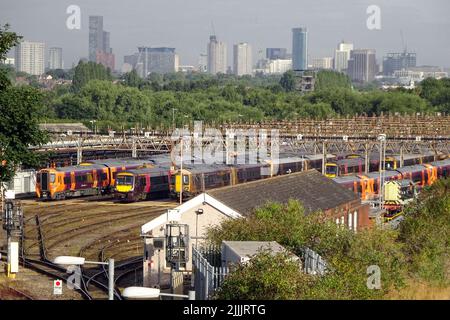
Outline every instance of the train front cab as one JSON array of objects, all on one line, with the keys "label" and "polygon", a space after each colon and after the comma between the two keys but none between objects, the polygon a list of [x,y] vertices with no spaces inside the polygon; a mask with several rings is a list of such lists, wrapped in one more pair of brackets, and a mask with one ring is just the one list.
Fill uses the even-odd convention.
[{"label": "train front cab", "polygon": [[63,178],[61,174],[54,169],[49,168],[47,169],[43,169],[38,172],[36,176],[36,196],[41,199],[47,199],[51,200],[59,198],[59,193],[64,191]]},{"label": "train front cab", "polygon": [[325,168],[325,176],[329,178],[336,178],[338,175],[339,177],[339,168],[337,164],[336,163],[328,162],[330,163],[326,163]]},{"label": "train front cab", "polygon": [[133,174],[129,172],[121,172],[116,175],[115,181],[114,194],[114,195],[116,199],[125,199],[132,200],[133,198],[133,193],[135,186],[135,178]]},{"label": "train front cab", "polygon": [[183,174],[181,174],[181,170],[177,170],[171,173],[170,178],[170,194],[171,198],[179,198],[181,192],[181,188],[183,188],[183,198],[187,198],[187,197],[191,196],[191,189],[192,173],[188,170],[183,169]]}]

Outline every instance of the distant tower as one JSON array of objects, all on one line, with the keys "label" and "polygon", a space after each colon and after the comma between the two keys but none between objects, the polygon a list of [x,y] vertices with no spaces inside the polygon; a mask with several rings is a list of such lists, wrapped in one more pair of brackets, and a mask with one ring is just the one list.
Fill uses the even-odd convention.
[{"label": "distant tower", "polygon": [[53,47],[49,49],[48,68],[52,70],[55,69],[62,69],[64,68],[62,54],[62,48],[57,47]]},{"label": "distant tower", "polygon": [[292,58],[293,70],[298,71],[302,71],[307,70],[308,62],[308,57],[307,59],[308,51],[307,30],[304,26],[299,28],[293,28],[292,31],[293,35],[292,48]]},{"label": "distant tower", "polygon": [[338,46],[336,51],[335,49],[334,64],[334,68],[335,70],[340,72],[345,71],[348,67],[348,61],[350,58],[350,53],[353,49],[354,47],[352,43],[345,43],[343,40]]},{"label": "distant tower", "polygon": [[373,49],[357,49],[351,51],[350,59],[348,62],[348,70],[347,72],[350,78],[354,81],[364,83],[370,82],[374,80],[377,73],[376,55],[376,51]]},{"label": "distant tower", "polygon": [[247,43],[240,43],[234,45],[233,56],[234,56],[233,67],[233,73],[238,76],[247,75],[251,75],[253,70],[252,65],[252,51],[251,46]]},{"label": "distant tower", "polygon": [[102,64],[107,68],[114,70],[115,68],[115,57],[110,46],[110,33],[103,30],[103,16],[89,16],[89,61],[90,61]]},{"label": "distant tower", "polygon": [[89,16],[89,61],[96,62],[96,56],[97,50],[104,50],[104,44],[103,37],[104,39],[103,24],[103,16]]},{"label": "distant tower", "polygon": [[16,70],[20,72],[25,72],[31,75],[40,75],[44,74],[45,70],[45,64],[44,60],[45,50],[45,44],[40,42],[21,41],[15,48],[15,60]]},{"label": "distant tower", "polygon": [[210,41],[208,44],[207,50],[208,60],[208,64],[207,69],[209,74],[226,73],[227,71],[227,47],[225,43],[217,40],[216,35],[210,35]]}]

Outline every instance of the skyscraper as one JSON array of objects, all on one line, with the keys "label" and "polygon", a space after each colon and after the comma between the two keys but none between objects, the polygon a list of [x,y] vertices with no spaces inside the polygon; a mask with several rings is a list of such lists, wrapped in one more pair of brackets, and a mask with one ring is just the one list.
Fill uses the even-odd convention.
[{"label": "skyscraper", "polygon": [[15,48],[15,60],[16,70],[20,72],[25,72],[32,75],[40,75],[44,74],[45,70],[45,64],[44,60],[45,52],[45,44],[40,42],[21,41]]},{"label": "skyscraper", "polygon": [[225,74],[227,71],[227,47],[225,43],[217,40],[216,36],[212,35],[209,42],[207,47],[208,61],[208,73],[213,74],[221,73]]},{"label": "skyscraper", "polygon": [[103,16],[89,16],[89,61],[90,61],[102,64],[106,67],[114,71],[115,65],[115,59],[114,55],[110,46],[110,33],[103,30]]},{"label": "skyscraper", "polygon": [[207,70],[208,60],[208,55],[206,54],[200,54],[199,58],[198,67],[198,71],[204,73],[206,73],[208,69]]},{"label": "skyscraper", "polygon": [[287,49],[285,48],[266,48],[266,58],[270,60],[272,60],[283,59],[281,60],[287,59]]},{"label": "skyscraper", "polygon": [[253,70],[252,61],[252,51],[251,46],[247,43],[240,43],[234,45],[233,56],[234,56],[233,73],[238,76],[247,75],[251,75]]},{"label": "skyscraper", "polygon": [[347,73],[352,81],[365,83],[373,81],[377,72],[376,55],[376,51],[373,49],[357,49],[350,52],[350,58],[348,62],[348,66]]},{"label": "skyscraper", "polygon": [[292,60],[293,70],[300,71],[307,70],[308,62],[307,56],[308,52],[307,45],[308,47],[307,34],[307,30],[304,26],[299,28],[293,28],[292,31],[293,35],[292,50]]},{"label": "skyscraper", "polygon": [[416,53],[410,53],[405,51],[401,53],[388,53],[383,59],[383,74],[388,76],[393,75],[395,71],[399,71],[404,69],[408,69],[412,67],[416,67]]},{"label": "skyscraper", "polygon": [[97,50],[104,50],[104,44],[103,39],[104,35],[103,30],[103,16],[89,16],[89,61],[96,62],[96,58]]},{"label": "skyscraper", "polygon": [[132,64],[132,66],[142,78],[146,78],[150,73],[156,73],[163,74],[177,72],[179,63],[178,56],[175,52],[175,48],[161,47],[154,48],[148,47],[139,47],[138,52],[131,56],[125,56],[124,62]]},{"label": "skyscraper", "polygon": [[52,70],[53,69],[62,69],[64,68],[63,63],[62,52],[62,48],[56,47],[49,48],[48,68]]},{"label": "skyscraper", "polygon": [[348,67],[348,60],[350,59],[350,55],[351,49],[352,51],[354,47],[352,43],[345,43],[343,40],[338,46],[336,50],[335,49],[334,64],[334,68],[335,70],[340,72],[345,71]]}]

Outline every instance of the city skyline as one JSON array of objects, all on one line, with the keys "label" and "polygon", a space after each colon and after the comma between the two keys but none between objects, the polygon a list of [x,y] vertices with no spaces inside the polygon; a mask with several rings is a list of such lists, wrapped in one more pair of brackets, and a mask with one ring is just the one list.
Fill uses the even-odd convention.
[{"label": "city skyline", "polygon": [[[132,0],[129,4],[113,3],[105,1],[78,1],[81,11],[81,30],[68,30],[65,25],[68,17],[66,10],[71,3],[65,0],[49,4],[50,0],[44,0],[37,3],[28,3],[24,11],[23,0],[15,1],[6,1],[0,4],[0,21],[11,24],[12,29],[31,41],[45,42],[48,47],[56,46],[64,49],[64,59],[67,68],[80,59],[87,56],[88,16],[93,15],[102,15],[105,20],[104,28],[111,33],[111,45],[116,52],[117,69],[120,69],[124,57],[139,46],[160,46],[175,47],[180,57],[180,64],[197,66],[199,54],[204,52],[209,36],[214,33],[225,43],[250,42],[253,47],[253,62],[265,55],[265,48],[274,47],[286,48],[291,51],[291,29],[301,24],[308,28],[309,57],[323,57],[332,56],[337,42],[342,39],[354,43],[355,48],[376,48],[378,60],[387,53],[401,51],[403,47],[401,37],[401,30],[410,50],[417,53],[419,65],[449,66],[450,46],[446,32],[450,27],[450,23],[444,13],[450,4],[444,1],[437,0],[438,4],[431,6],[422,3],[400,0],[392,4],[385,0],[379,2],[382,12],[382,30],[369,30],[366,26],[367,15],[366,10],[371,1],[345,1],[337,11],[333,1],[327,0],[318,1],[314,3],[285,1],[249,0],[245,4],[235,1],[213,1],[197,0],[187,4],[179,0],[173,0],[166,3],[157,3],[152,1]],[[229,44],[227,55],[231,58],[233,48]],[[278,10],[290,6],[292,10]],[[228,59],[228,66],[232,65],[232,59]],[[172,11],[174,6],[178,8],[177,12]],[[215,23],[213,32],[211,22]],[[50,15],[53,19],[44,19]],[[241,10],[233,10],[238,6]]]}]

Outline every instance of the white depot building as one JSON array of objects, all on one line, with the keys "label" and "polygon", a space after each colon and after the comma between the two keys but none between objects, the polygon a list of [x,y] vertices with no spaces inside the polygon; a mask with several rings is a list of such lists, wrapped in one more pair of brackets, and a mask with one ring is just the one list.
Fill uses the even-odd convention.
[{"label": "white depot building", "polygon": [[16,46],[15,53],[15,60],[16,70],[19,72],[25,72],[31,75],[40,75],[44,74],[45,70],[45,44],[41,42],[22,41]]}]

